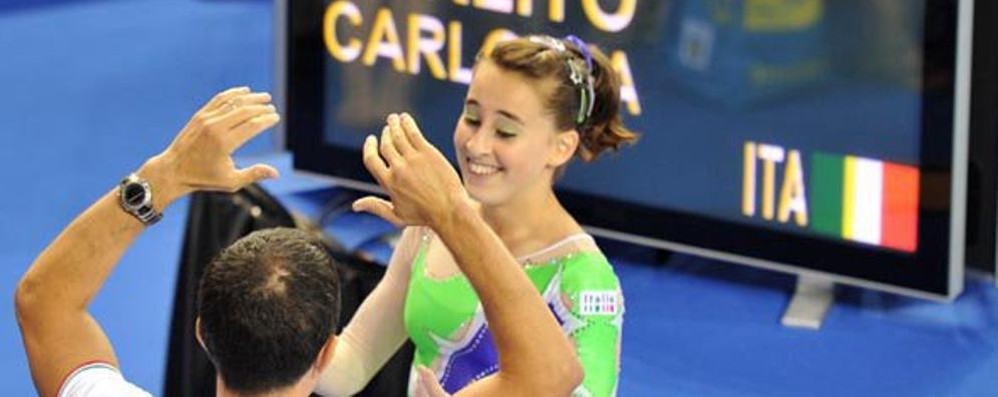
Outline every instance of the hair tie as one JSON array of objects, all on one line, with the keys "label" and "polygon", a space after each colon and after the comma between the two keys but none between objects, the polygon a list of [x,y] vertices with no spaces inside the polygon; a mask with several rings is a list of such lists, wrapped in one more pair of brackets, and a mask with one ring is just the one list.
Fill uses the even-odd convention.
[{"label": "hair tie", "polygon": [[586,61],[587,68],[589,73],[592,73],[593,67],[592,60],[592,56],[587,44],[582,40],[578,37],[574,35],[567,35],[564,39],[578,48],[578,49],[583,55]]}]

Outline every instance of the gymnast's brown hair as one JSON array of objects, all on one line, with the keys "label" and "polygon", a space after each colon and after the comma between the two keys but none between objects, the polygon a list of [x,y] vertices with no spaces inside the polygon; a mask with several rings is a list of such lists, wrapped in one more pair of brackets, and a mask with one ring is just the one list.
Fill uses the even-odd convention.
[{"label": "gymnast's brown hair", "polygon": [[[580,144],[575,154],[585,162],[592,162],[602,153],[609,149],[616,151],[624,144],[633,144],[639,135],[625,127],[620,114],[620,83],[618,75],[614,72],[607,57],[597,47],[587,45],[572,35],[563,40],[547,36],[529,36],[497,43],[490,52],[478,54],[478,61],[485,59],[504,69],[517,72],[528,78],[539,80],[552,79],[556,86],[545,98],[546,107],[555,117],[556,127],[560,130],[575,129],[580,135]],[[555,175],[561,175],[561,169]]]}]

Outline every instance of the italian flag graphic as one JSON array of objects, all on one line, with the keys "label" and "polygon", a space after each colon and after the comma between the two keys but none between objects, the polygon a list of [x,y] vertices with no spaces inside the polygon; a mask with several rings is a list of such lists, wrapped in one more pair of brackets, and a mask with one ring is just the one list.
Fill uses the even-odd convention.
[{"label": "italian flag graphic", "polygon": [[816,153],[812,158],[809,186],[812,202],[812,228],[822,234],[914,253],[917,244],[919,171],[916,167],[852,156],[844,156]]}]

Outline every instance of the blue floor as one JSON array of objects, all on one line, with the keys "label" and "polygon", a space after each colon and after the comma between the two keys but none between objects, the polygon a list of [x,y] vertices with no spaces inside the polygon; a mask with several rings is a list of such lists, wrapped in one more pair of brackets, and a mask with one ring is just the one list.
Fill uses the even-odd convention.
[{"label": "blue floor", "polygon": [[838,299],[819,332],[783,328],[778,323],[793,288],[793,277],[687,256],[674,256],[665,267],[655,268],[639,262],[615,260],[625,291],[627,310],[621,395],[757,396],[983,396],[998,394],[998,290],[982,281],[968,281],[966,292],[953,304],[932,303],[848,288],[839,288]]},{"label": "blue floor", "polygon": [[[48,0],[0,4],[0,115],[0,172],[4,185],[0,197],[0,290],[8,301],[0,306],[0,393],[5,396],[34,396],[14,317],[12,297],[16,282],[38,252],[78,213],[143,160],[165,146],[190,115],[212,93],[226,86],[245,84],[266,89],[272,86],[271,5],[266,1],[121,0]],[[791,276],[677,254],[661,265],[648,250],[608,242],[604,243],[622,281],[627,304],[620,396],[998,396],[998,289],[982,279],[968,279],[964,294],[952,304],[933,303],[844,287],[820,332],[785,329],[778,324],[794,284]],[[164,221],[144,234],[115,271],[91,308],[114,342],[126,376],[157,394],[162,390],[170,309],[187,204],[184,200],[170,209]],[[269,188],[291,201],[295,192],[312,191],[322,184],[307,180],[288,178]],[[381,227],[365,221],[347,225],[335,222],[336,232]],[[270,149],[269,135],[254,142],[247,152],[260,153]],[[287,157],[268,157],[287,170]]]}]

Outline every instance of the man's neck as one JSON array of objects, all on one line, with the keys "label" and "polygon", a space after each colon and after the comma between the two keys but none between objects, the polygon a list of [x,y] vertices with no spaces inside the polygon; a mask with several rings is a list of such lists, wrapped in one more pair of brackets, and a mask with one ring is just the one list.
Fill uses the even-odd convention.
[{"label": "man's neck", "polygon": [[[294,385],[281,389],[261,394],[253,394],[252,397],[306,397],[311,394],[312,388],[308,387],[304,382],[300,381]],[[248,397],[251,395],[242,394],[229,390],[224,384],[220,377],[216,376],[216,397]]]}]

